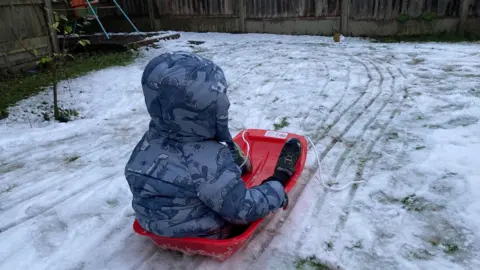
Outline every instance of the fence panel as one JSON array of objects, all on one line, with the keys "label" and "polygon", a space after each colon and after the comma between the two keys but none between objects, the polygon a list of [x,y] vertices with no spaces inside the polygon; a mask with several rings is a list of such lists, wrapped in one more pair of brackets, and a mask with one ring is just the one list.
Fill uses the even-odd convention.
[{"label": "fence panel", "polygon": [[35,0],[13,0],[8,3],[0,3],[0,70],[10,69],[14,70],[27,65],[34,65],[38,58],[48,55],[51,51],[48,29],[44,11],[43,1]]},{"label": "fence panel", "polygon": [[[398,18],[402,14],[407,14],[411,18],[417,18],[423,15],[434,15],[438,17],[459,17],[461,0],[352,0],[351,4],[349,17],[355,19],[360,19],[389,20]],[[480,0],[474,0],[479,2]]]},{"label": "fence panel", "polygon": [[238,14],[237,1],[233,0],[167,0],[169,1],[161,0],[156,0],[155,4],[158,9],[158,14],[162,15],[179,16],[189,16],[193,15],[212,16],[229,16],[233,15]]}]

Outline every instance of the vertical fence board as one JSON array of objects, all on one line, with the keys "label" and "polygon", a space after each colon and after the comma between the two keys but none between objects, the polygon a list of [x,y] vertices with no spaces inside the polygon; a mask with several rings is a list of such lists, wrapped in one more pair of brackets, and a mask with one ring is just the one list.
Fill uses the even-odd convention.
[{"label": "vertical fence board", "polygon": [[[0,5],[0,56],[2,60],[0,62],[0,71],[9,70],[15,70],[21,67],[25,67],[29,68],[34,66],[39,57],[50,54],[52,49],[50,38],[49,27],[45,16],[44,7],[44,1],[33,0],[35,1],[10,1],[10,5]],[[36,57],[34,52],[38,53]]]}]

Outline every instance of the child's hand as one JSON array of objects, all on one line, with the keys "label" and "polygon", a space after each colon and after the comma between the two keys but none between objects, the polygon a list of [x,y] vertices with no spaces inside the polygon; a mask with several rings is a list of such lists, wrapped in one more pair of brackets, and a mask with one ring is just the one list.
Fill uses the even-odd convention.
[{"label": "child's hand", "polygon": [[252,165],[249,159],[244,154],[240,147],[239,148],[238,144],[234,143],[233,146],[233,150],[231,147],[230,150],[235,163],[239,166],[242,172],[242,175],[246,174],[252,171]]}]

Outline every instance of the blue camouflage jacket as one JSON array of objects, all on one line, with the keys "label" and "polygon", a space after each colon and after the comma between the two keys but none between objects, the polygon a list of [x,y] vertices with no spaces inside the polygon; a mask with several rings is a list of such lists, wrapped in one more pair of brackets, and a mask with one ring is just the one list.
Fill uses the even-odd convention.
[{"label": "blue camouflage jacket", "polygon": [[228,224],[248,224],[281,207],[284,202],[285,194],[282,185],[276,181],[265,182],[261,185],[247,189],[241,178],[240,168],[236,165],[231,151],[233,143],[228,127],[228,110],[230,105],[227,96],[227,83],[222,70],[211,61],[197,55],[183,52],[162,54],[150,61],[145,69],[141,80],[146,104],[151,118],[148,129],[134,149],[125,169],[125,175],[133,196],[132,205],[138,220],[143,228],[155,234],[168,237],[196,237],[223,238]]}]

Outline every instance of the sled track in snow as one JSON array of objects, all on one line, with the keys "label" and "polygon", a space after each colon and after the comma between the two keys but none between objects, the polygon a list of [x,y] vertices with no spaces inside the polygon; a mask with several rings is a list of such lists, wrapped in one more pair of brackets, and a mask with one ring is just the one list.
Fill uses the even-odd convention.
[{"label": "sled track in snow", "polygon": [[[367,75],[369,79],[364,89],[357,98],[344,109],[338,116],[334,118],[334,121],[325,128],[324,126],[331,115],[342,102],[344,99],[346,93],[350,87],[350,66],[348,70],[347,81],[345,89],[340,98],[329,110],[329,115],[323,119],[312,138],[314,141],[316,143],[324,139],[329,133],[334,126],[339,122],[341,118],[345,116],[346,113],[350,111],[351,108],[357,104],[360,99],[366,94],[369,86],[373,79],[371,75],[371,71],[363,62],[359,61],[354,62],[358,62],[364,66],[367,72]],[[325,156],[321,155],[321,160]],[[324,131],[320,133],[321,129]]]},{"label": "sled track in snow", "polygon": [[[289,194],[291,205],[287,210],[265,220],[264,225],[259,229],[256,241],[259,241],[259,238],[262,231],[273,222],[274,224],[272,231],[278,230],[289,216],[298,198],[299,198],[306,186],[311,180],[318,169],[319,169],[316,163],[312,168],[308,168],[297,185]],[[250,264],[250,268],[254,266],[255,261],[264,253],[274,237],[274,234],[267,232],[263,234],[267,234],[266,239],[260,239],[261,245],[260,250],[253,255],[252,261]],[[355,99],[333,122],[336,123],[352,108],[357,104],[360,99],[364,96],[368,87],[373,80],[370,71],[366,65],[364,65],[370,78],[360,96]],[[339,140],[333,138],[332,140],[324,151],[321,152],[320,159],[322,160],[326,157],[328,153]],[[363,113],[364,109],[362,112],[357,114],[353,120],[347,126],[339,137],[343,136],[354,124]],[[296,247],[301,247],[301,243],[308,233],[306,230],[300,237],[299,241],[297,242]],[[331,128],[331,126],[323,135],[318,138],[315,138],[314,142],[315,144],[324,138]],[[366,109],[377,99],[380,94],[380,92],[369,102]],[[335,107],[342,102],[344,95],[342,97],[334,106]],[[320,204],[323,205],[323,199],[320,199]],[[351,79],[347,77],[347,85]],[[330,109],[330,113],[334,111]],[[330,117],[330,114],[325,117]]]},{"label": "sled track in snow", "polygon": [[[354,140],[342,153],[336,163],[331,176],[335,179],[338,175],[346,159],[352,152],[355,148],[358,145],[358,150],[364,149],[364,145],[359,145],[357,143],[364,138],[367,131],[377,119],[384,110],[387,105],[392,103],[392,98],[394,98],[396,93],[395,88],[397,79],[387,67],[386,69],[391,79],[390,94],[387,98],[383,100],[383,104],[365,124],[362,128],[360,134],[356,136]],[[377,135],[374,140],[369,143],[363,156],[363,161],[357,164],[357,168],[354,181],[358,181],[362,180],[363,174],[365,167],[365,161],[370,157],[372,150],[379,139],[384,136],[385,131],[393,119],[400,109],[403,102],[408,96],[404,94],[403,99],[388,118],[387,123],[383,125],[380,131]],[[383,88],[383,84],[385,80],[383,75],[378,66],[371,62],[380,77],[378,88],[380,88],[378,92],[369,102],[363,111],[358,113],[349,124],[345,130],[337,137],[341,140],[348,130],[374,102],[378,102],[380,96],[384,96]],[[358,185],[353,185],[350,189],[349,196],[346,204],[341,208],[344,209],[349,209],[358,189]],[[341,215],[338,220],[335,231],[337,234],[341,232],[348,218],[348,210],[346,212],[346,216]],[[312,213],[312,217],[317,218],[319,212],[323,205],[328,194],[325,194],[325,196],[319,199]],[[304,240],[309,231],[308,228],[301,237],[296,246],[297,249],[301,248]]]},{"label": "sled track in snow", "polygon": [[[398,114],[401,108],[401,107],[409,96],[408,90],[405,87],[403,90],[404,95],[402,100],[401,103],[397,109],[395,109],[396,111],[395,115]],[[389,61],[388,63],[391,65],[392,69],[393,69],[397,70],[398,74],[400,74],[403,80],[407,78],[406,77],[401,69],[396,66]],[[373,171],[376,167],[377,163],[379,159],[374,159],[371,164],[370,169]],[[384,149],[385,145],[382,140],[381,145],[378,149],[380,151],[382,151]],[[383,137],[387,132],[388,126],[387,128],[386,126],[384,132]],[[371,152],[373,151],[376,144],[380,142],[375,142],[375,144],[372,148]],[[391,120],[393,121],[393,117]]]},{"label": "sled track in snow", "polygon": [[[384,101],[383,105],[374,115],[374,116],[369,119],[366,124],[362,127],[361,134],[357,135],[353,142],[348,145],[346,149],[342,153],[336,163],[333,170],[331,178],[335,180],[337,177],[346,159],[357,144],[361,140],[365,137],[367,130],[377,118],[393,96],[395,91],[393,91],[395,83],[395,78],[392,77],[392,84],[390,88],[391,93],[388,99]],[[366,110],[377,100],[379,96],[383,94],[383,92],[381,89],[374,98],[370,102],[367,106]],[[381,76],[379,88],[380,89],[382,88],[384,81],[384,77],[376,66],[376,69],[380,76]],[[357,113],[357,119],[353,121],[357,121],[360,116]],[[338,137],[343,137],[344,134],[342,134]]]},{"label": "sled track in snow", "polygon": [[[320,93],[318,93],[318,96],[322,97],[325,93],[330,82],[330,71],[328,65],[324,62],[323,61],[321,62],[324,67],[325,71],[324,78],[325,76],[325,81],[322,87],[321,88]],[[302,122],[301,126],[304,127],[306,121],[310,115],[310,113],[314,107],[316,105],[312,104],[309,108]],[[350,76],[347,76],[347,81],[349,77]]]},{"label": "sled track in snow", "polygon": [[[365,180],[368,184],[368,179],[363,179],[365,168],[365,164],[367,160],[371,157],[372,152],[375,147],[377,143],[381,138],[385,136],[387,130],[397,114],[400,112],[401,108],[408,97],[408,92],[406,89],[402,89],[403,96],[396,107],[392,111],[389,116],[387,122],[381,126],[380,130],[373,140],[369,141],[366,146],[364,155],[363,162],[357,165],[355,181]],[[351,207],[351,205],[356,194],[358,189],[358,185],[354,185],[350,190],[348,199],[347,204],[343,207],[347,210],[344,217],[339,218],[335,230],[336,233],[341,233],[345,227],[350,211],[348,211]],[[380,109],[376,114],[375,118],[382,112],[387,105],[392,103],[392,100],[397,92],[395,89],[396,77],[388,67],[387,70],[390,75],[392,79],[392,83],[390,87],[392,92],[388,100],[386,100]],[[341,261],[343,252],[345,251],[345,247],[342,247],[339,257]],[[398,69],[397,69],[400,75],[404,77],[403,73]]]},{"label": "sled track in snow", "polygon": [[[101,181],[96,181],[91,184],[83,186],[83,187],[73,192],[66,194],[59,199],[49,202],[48,205],[41,207],[37,210],[35,214],[30,215],[17,219],[19,220],[12,221],[1,227],[0,228],[0,233],[4,233],[9,230],[21,224],[37,217],[51,210],[55,207],[62,203],[66,202],[67,200],[72,199],[78,194],[82,194],[87,191],[94,191],[99,189],[103,186],[109,184],[109,182]],[[107,180],[105,179],[116,177],[116,172],[108,177],[101,180]]]},{"label": "sled track in snow", "polygon": [[[99,166],[94,162],[88,164],[80,170],[72,174],[68,174],[68,178],[64,175],[65,171],[58,176],[54,176],[56,172],[42,175],[43,179],[38,175],[33,175],[27,178],[32,180],[19,182],[16,188],[26,187],[25,191],[18,198],[13,198],[2,204],[0,208],[2,212],[11,211],[15,208],[22,205],[32,205],[25,209],[20,207],[18,211],[24,211],[26,215],[10,221],[0,227],[0,234],[23,223],[40,216],[50,211],[57,206],[63,203],[76,198],[76,196],[92,193],[106,185],[110,184],[113,179],[118,176],[119,171],[114,168],[114,164],[104,164],[101,175],[85,179],[85,172],[95,170]],[[63,166],[71,166],[65,163],[64,158],[76,153],[79,158],[86,157],[87,161],[91,157],[95,158],[103,155],[108,162],[110,157],[119,157],[119,152],[113,146],[100,142],[92,148],[90,152],[83,154],[82,148],[70,148],[78,141],[86,140],[85,136],[89,136],[97,131],[91,131],[86,133],[70,136],[54,141],[49,141],[41,146],[42,151],[38,151],[35,153],[43,163],[37,165],[45,165],[58,164],[56,169],[60,171],[66,170],[67,172],[71,170]],[[51,152],[50,147],[58,147],[57,151],[62,152],[62,156],[46,156]],[[72,191],[68,193],[63,192],[64,189]],[[25,155],[23,152],[16,155],[19,156]],[[40,205],[36,202],[48,202]],[[81,178],[82,184],[77,181]],[[74,184],[76,188],[70,188]],[[45,199],[41,197],[51,198],[53,199]],[[70,153],[66,155],[63,151]],[[35,173],[34,169],[31,173]]]},{"label": "sled track in snow", "polygon": [[[382,105],[362,128],[362,132],[355,140],[352,145],[343,152],[339,161],[335,167],[333,174],[333,176],[337,176],[341,167],[346,156],[349,155],[359,140],[363,140],[367,130],[377,119],[387,105],[391,103],[395,93],[396,78],[387,67],[388,74],[389,72],[391,79],[391,84],[389,88],[391,93],[387,99],[385,99]],[[365,167],[365,161],[370,158],[371,152],[373,147],[367,146],[365,153],[357,165],[355,177],[355,181],[366,180],[362,178]],[[357,191],[359,185],[353,185],[350,190],[347,204],[342,209],[349,209]],[[387,123],[388,124],[383,125],[378,134],[370,145],[374,145],[377,140],[384,136],[386,129],[393,118],[391,114]],[[346,216],[342,216],[338,221],[335,231],[340,232],[343,228],[348,217],[349,211],[346,211]],[[361,149],[365,149],[365,145],[361,144],[358,148]],[[381,75],[381,73],[377,66],[377,70]],[[383,86],[383,79],[382,84]]]},{"label": "sled track in snow", "polygon": [[[366,69],[367,75],[369,79],[363,90],[359,96],[351,103],[334,119],[333,123],[326,128],[316,139],[315,143],[325,138],[331,130],[339,121],[343,117],[364,97],[368,90],[370,85],[373,81],[373,77],[370,69],[361,60],[359,63]],[[368,107],[372,105],[375,100],[379,97],[381,93],[381,89],[379,89],[378,93],[373,97],[364,109],[356,112],[355,116],[347,125],[338,136],[332,138],[330,142],[326,147],[324,151],[320,152],[320,161],[321,163],[331,150],[342,138],[350,129],[355,123],[363,114]],[[327,192],[325,196],[321,196],[315,203],[311,217],[316,219],[320,210],[323,206]],[[307,228],[301,234],[299,239],[295,245],[295,249],[298,250],[301,248],[310,230],[311,229]],[[342,95],[342,99],[337,102],[332,108],[331,112],[342,102],[344,94]],[[383,77],[381,79],[383,82]]]}]

